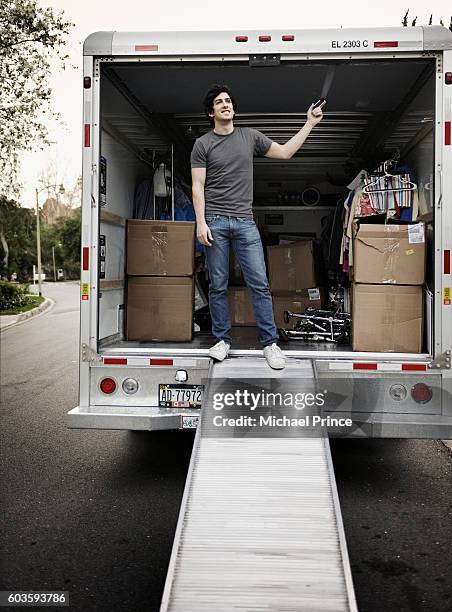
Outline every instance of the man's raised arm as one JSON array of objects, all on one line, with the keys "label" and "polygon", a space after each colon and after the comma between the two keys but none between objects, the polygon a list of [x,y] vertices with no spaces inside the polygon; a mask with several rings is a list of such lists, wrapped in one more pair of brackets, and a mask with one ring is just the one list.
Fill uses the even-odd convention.
[{"label": "man's raised arm", "polygon": [[275,159],[290,159],[301,147],[313,128],[322,120],[323,116],[322,110],[319,108],[314,108],[313,103],[307,111],[307,120],[304,126],[289,140],[283,145],[273,142],[264,157]]}]

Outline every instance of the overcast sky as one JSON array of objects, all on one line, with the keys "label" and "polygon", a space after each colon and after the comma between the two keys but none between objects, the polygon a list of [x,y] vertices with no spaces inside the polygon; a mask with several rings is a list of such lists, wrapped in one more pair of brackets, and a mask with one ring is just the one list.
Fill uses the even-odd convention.
[{"label": "overcast sky", "polygon": [[21,200],[23,205],[34,206],[34,189],[40,172],[52,163],[58,169],[58,179],[70,188],[81,173],[82,42],[87,35],[98,30],[146,31],[167,30],[210,30],[281,29],[298,29],[352,27],[398,26],[407,8],[410,7],[410,18],[418,17],[417,25],[427,25],[431,11],[436,25],[440,16],[448,27],[452,10],[451,0],[434,0],[428,4],[423,0],[406,0],[405,4],[391,0],[378,0],[374,2],[350,1],[335,2],[314,0],[309,3],[298,0],[273,1],[261,0],[213,0],[209,2],[198,0],[167,0],[159,2],[147,0],[129,0],[125,3],[108,0],[37,0],[43,6],[50,6],[58,12],[63,11],[67,19],[75,24],[70,36],[68,50],[72,62],[77,68],[69,68],[64,72],[58,70],[52,75],[53,101],[55,110],[61,113],[65,126],[51,125],[51,137],[55,144],[45,150],[23,155],[21,177],[24,187]]}]

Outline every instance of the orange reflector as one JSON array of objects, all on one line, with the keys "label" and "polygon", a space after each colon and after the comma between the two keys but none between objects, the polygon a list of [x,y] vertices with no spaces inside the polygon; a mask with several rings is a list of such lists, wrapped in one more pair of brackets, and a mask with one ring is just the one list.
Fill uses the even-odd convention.
[{"label": "orange reflector", "polygon": [[407,363],[409,364],[402,364],[402,371],[426,371],[427,369],[427,365],[425,364],[411,364]]},{"label": "orange reflector", "polygon": [[451,121],[445,121],[444,125],[445,127],[445,135],[444,133],[445,141],[445,145],[451,145]]},{"label": "orange reflector", "polygon": [[150,361],[150,365],[152,366],[171,365],[172,367],[173,363],[173,359],[165,359],[151,358]]},{"label": "orange reflector", "polygon": [[89,148],[90,146],[90,128],[91,128],[90,124],[85,124],[84,127],[84,146],[85,148]]},{"label": "orange reflector", "polygon": [[398,41],[375,41],[374,44],[374,48],[397,48],[399,44]]},{"label": "orange reflector", "polygon": [[158,51],[159,50],[159,46],[157,45],[135,45],[135,51],[138,52],[154,51]]},{"label": "orange reflector", "polygon": [[375,363],[354,363],[353,365],[353,369],[356,370],[377,370],[377,364]]}]

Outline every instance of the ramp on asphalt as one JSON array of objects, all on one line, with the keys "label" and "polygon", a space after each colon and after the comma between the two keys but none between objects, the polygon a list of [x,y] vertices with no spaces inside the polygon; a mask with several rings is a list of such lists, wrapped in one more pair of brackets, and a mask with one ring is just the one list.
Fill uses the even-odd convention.
[{"label": "ramp on asphalt", "polygon": [[231,390],[242,378],[292,378],[313,379],[313,369],[310,360],[292,360],[282,372],[271,371],[262,358],[235,358],[213,366],[203,405],[203,415],[196,436],[162,601],[161,610],[186,612],[248,610],[257,611],[338,612],[356,610],[355,599],[328,438],[252,437],[212,437],[203,433],[202,420],[212,401],[214,378],[231,379]]}]

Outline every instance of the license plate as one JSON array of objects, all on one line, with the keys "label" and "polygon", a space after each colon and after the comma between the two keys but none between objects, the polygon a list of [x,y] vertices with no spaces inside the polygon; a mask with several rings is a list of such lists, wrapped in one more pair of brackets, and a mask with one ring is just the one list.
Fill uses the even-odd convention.
[{"label": "license plate", "polygon": [[176,384],[159,384],[159,407],[176,408],[200,408],[204,389],[204,385]]},{"label": "license plate", "polygon": [[195,429],[197,426],[199,421],[199,417],[197,416],[182,416],[182,428],[185,429]]}]

